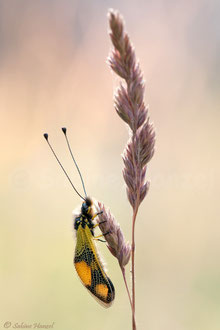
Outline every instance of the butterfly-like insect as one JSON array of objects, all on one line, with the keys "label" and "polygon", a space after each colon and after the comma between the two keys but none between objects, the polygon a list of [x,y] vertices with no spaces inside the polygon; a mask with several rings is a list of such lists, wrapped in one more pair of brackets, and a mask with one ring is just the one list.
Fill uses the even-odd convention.
[{"label": "butterfly-like insect", "polygon": [[[107,275],[102,262],[98,254],[95,243],[95,240],[99,240],[102,235],[95,237],[94,234],[94,228],[99,225],[94,223],[95,218],[101,213],[94,213],[93,203],[92,199],[87,196],[83,179],[81,173],[73,155],[66,132],[66,128],[62,128],[63,133],[64,133],[71,156],[78,171],[82,184],[85,195],[85,198],[78,192],[72,182],[53,149],[48,139],[48,135],[46,132],[44,136],[51,150],[66,176],[75,191],[83,200],[80,213],[74,218],[74,228],[76,231],[76,243],[74,261],[75,268],[82,283],[99,303],[105,307],[111,306],[115,296],[115,290],[111,281]],[[105,233],[104,236],[108,234],[109,233]]]}]

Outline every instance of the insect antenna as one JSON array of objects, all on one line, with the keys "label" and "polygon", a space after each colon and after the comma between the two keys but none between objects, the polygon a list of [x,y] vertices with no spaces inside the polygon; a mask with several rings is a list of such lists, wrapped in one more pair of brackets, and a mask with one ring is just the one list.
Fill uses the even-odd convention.
[{"label": "insect antenna", "polygon": [[56,159],[63,171],[70,183],[73,188],[78,195],[84,200],[85,200],[85,198],[81,196],[81,195],[76,189],[67,173],[60,161],[57,156],[48,139],[48,134],[46,133],[45,132],[44,137],[46,140],[52,152]]},{"label": "insect antenna", "polygon": [[63,127],[62,130],[65,136],[65,137],[68,147],[69,150],[74,163],[76,167],[80,177],[82,184],[85,195],[87,198],[87,195],[84,183],[82,176],[82,175],[78,166],[72,152],[68,138],[66,133],[67,131],[67,129]]}]

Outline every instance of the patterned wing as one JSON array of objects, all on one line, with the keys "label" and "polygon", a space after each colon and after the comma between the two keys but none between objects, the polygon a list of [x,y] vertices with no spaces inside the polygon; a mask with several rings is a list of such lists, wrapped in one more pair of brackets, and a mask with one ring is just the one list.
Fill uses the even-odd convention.
[{"label": "patterned wing", "polygon": [[114,287],[111,281],[108,277],[105,272],[102,264],[97,253],[90,230],[86,224],[85,229],[80,225],[77,230],[77,240],[75,252],[74,263],[77,272],[83,284],[92,294],[97,300],[100,303],[106,307],[109,307],[114,299],[115,295]]}]

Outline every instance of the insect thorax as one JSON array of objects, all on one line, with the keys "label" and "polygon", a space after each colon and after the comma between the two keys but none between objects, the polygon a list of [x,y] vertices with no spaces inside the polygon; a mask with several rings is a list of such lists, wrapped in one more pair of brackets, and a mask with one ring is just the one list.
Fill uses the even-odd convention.
[{"label": "insect thorax", "polygon": [[74,225],[74,229],[77,230],[80,224],[84,229],[86,225],[87,225],[91,231],[91,232],[93,236],[93,231],[94,225],[92,221],[93,215],[92,201],[90,198],[86,198],[81,207],[81,213],[75,218]]},{"label": "insect thorax", "polygon": [[75,218],[74,223],[74,229],[77,230],[80,224],[83,227],[81,228],[85,228],[86,224],[90,229],[93,229],[94,227],[94,225],[91,218],[86,216],[82,214],[81,214]]}]

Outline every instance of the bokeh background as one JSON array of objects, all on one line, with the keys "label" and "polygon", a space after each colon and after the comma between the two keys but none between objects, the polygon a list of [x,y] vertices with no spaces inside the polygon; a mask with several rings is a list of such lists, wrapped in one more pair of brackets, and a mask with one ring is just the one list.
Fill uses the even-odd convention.
[{"label": "bokeh background", "polygon": [[[131,313],[123,281],[117,262],[109,253],[104,244],[100,243],[99,248],[108,266],[108,273],[116,288],[116,299],[111,309],[105,309],[98,305],[83,287],[76,275],[72,262],[75,242],[72,226],[72,211],[81,201],[74,192],[58,166],[42,136],[45,131],[49,133],[51,142],[75,184],[82,193],[79,179],[70,157],[60,128],[66,125],[75,156],[83,174],[88,193],[108,206],[119,222],[127,240],[131,239],[131,209],[126,198],[125,187],[122,177],[122,164],[121,155],[128,136],[127,128],[115,113],[112,100],[113,92],[119,81],[109,70],[106,60],[110,47],[106,14],[110,7],[119,9],[126,21],[126,28],[134,45],[146,79],[146,101],[150,106],[150,116],[156,127],[157,137],[155,156],[150,163],[147,175],[151,182],[151,187],[147,197],[141,207],[136,226],[136,263],[137,315],[138,329],[163,330],[220,330],[220,293],[219,154],[219,94],[220,6],[218,0],[101,1],[51,0],[0,0],[0,79],[1,185],[1,235],[0,244],[1,266],[1,306],[0,327],[4,328],[4,322],[31,324],[35,323],[48,324],[54,323],[55,330],[90,329],[131,329]],[[130,276],[127,266],[128,281]]]}]

